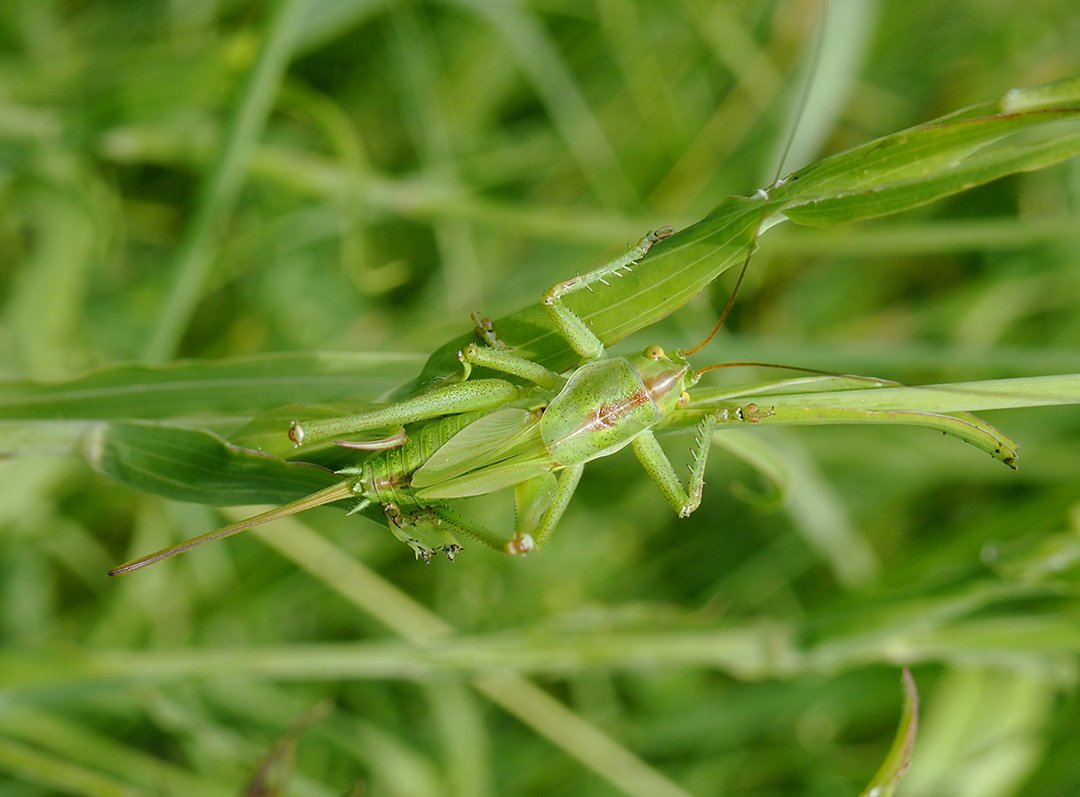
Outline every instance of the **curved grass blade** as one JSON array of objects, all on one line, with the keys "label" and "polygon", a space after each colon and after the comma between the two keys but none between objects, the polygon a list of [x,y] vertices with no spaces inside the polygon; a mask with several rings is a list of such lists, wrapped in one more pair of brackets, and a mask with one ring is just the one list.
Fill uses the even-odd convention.
[{"label": "curved grass blade", "polygon": [[881,767],[864,790],[860,793],[860,797],[892,797],[910,763],[918,728],[919,698],[915,682],[909,670],[905,667],[902,672],[902,682],[904,694],[904,702],[900,721],[893,744]]}]

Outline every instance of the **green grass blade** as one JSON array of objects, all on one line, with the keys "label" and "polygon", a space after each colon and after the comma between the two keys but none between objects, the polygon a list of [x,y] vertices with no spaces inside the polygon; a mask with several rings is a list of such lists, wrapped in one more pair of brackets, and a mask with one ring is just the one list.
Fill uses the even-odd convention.
[{"label": "green grass blade", "polygon": [[[986,411],[1029,407],[1080,404],[1080,374],[1058,375],[919,386],[875,385],[866,388],[782,395],[773,395],[763,392],[759,396],[747,395],[740,397],[741,404],[759,399],[758,403],[777,409],[845,409],[871,411],[897,411],[945,413]],[[707,389],[696,394],[695,405],[709,406],[712,392]]]},{"label": "green grass blade", "polygon": [[904,702],[900,721],[893,744],[881,767],[859,797],[892,797],[910,763],[918,728],[919,698],[915,682],[909,670],[905,668],[902,674],[902,681],[904,693]]},{"label": "green grass blade", "polygon": [[87,768],[85,774],[92,777],[96,774],[105,785],[112,778],[117,787],[122,784],[127,793],[146,795],[158,794],[160,784],[164,778],[180,793],[205,794],[214,792],[214,781],[208,777],[162,761],[134,746],[119,743],[84,718],[68,718],[60,710],[24,704],[7,707],[0,717],[0,729],[17,744],[32,746],[45,761],[49,755],[74,766]]},{"label": "green grass blade", "polygon": [[[372,353],[356,354],[281,354],[207,361],[183,361],[164,366],[123,364],[101,368],[63,382],[46,382],[24,379],[0,381],[0,453],[67,452],[92,423],[102,421],[173,420],[202,425],[235,425],[251,417],[290,403],[299,395],[311,402],[365,401],[388,390],[412,373],[420,359],[412,355]],[[287,419],[280,430],[283,441],[288,428]]]},{"label": "green grass blade", "polygon": [[[908,386],[850,376],[818,376],[785,380],[769,385],[757,385],[745,390],[726,388],[703,389],[697,392],[691,409],[672,418],[668,426],[687,427],[697,422],[704,408],[725,409],[732,413],[751,404],[757,405],[755,425],[889,424],[923,426],[955,436],[1015,468],[1018,455],[1018,444],[989,424],[969,412],[1029,407],[1080,404],[1080,375],[1049,376],[922,386]],[[819,390],[838,384],[846,386],[838,390]],[[795,392],[775,393],[791,387]]]},{"label": "green grass blade", "polygon": [[[230,122],[279,1],[127,3],[0,2],[0,375],[0,404],[0,474],[0,738],[0,792],[9,797],[122,789],[156,795],[238,795],[303,711],[329,698],[333,713],[298,739],[290,796],[325,797],[361,790],[384,797],[508,794],[858,794],[882,761],[897,728],[896,670],[919,664],[925,711],[913,764],[896,793],[969,797],[1080,794],[1076,673],[1080,670],[1078,406],[995,415],[1024,446],[1024,469],[1011,473],[934,432],[846,425],[804,429],[727,426],[715,436],[703,505],[690,519],[676,519],[628,451],[590,464],[556,536],[542,555],[512,559],[467,540],[457,561],[418,565],[376,506],[367,521],[326,510],[283,520],[120,581],[103,576],[111,565],[216,527],[223,512],[139,493],[72,460],[87,432],[110,436],[122,477],[184,498],[283,501],[309,489],[293,459],[338,469],[366,456],[334,445],[291,447],[288,422],[356,413],[415,377],[437,344],[469,329],[469,311],[508,317],[507,342],[532,342],[553,368],[576,364],[534,305],[544,288],[603,262],[661,224],[688,229],[649,254],[634,275],[570,300],[611,344],[688,346],[710,326],[762,218],[830,222],[915,204],[1002,172],[1047,163],[1071,150],[1075,93],[1068,83],[1019,92],[917,129],[911,126],[1029,84],[1080,72],[1075,2],[930,4],[830,0],[826,40],[815,42],[818,0],[718,3],[310,0],[292,38],[271,102],[240,160],[240,193],[222,203],[202,251],[190,244],[222,159]],[[734,358],[889,376],[912,385],[1080,372],[1078,157],[1049,170],[1014,175],[909,213],[851,226],[770,226],[724,335],[694,365]],[[893,421],[948,412],[843,409],[880,393],[844,379],[727,370],[704,379],[729,406],[775,398],[794,414],[880,417]],[[141,358],[184,258],[202,270],[211,256],[178,349],[196,361],[157,372],[119,365],[110,377],[84,369]],[[787,170],[902,129],[886,146],[810,167],[765,201],[736,198],[772,181],[789,106],[811,85]],[[509,490],[450,503],[462,517],[508,536],[528,495]],[[395,351],[424,352],[401,365],[296,355],[259,366],[214,359],[263,351]],[[688,433],[661,441],[679,472],[690,458]],[[793,77],[806,51],[824,55],[812,80]],[[454,344],[427,377],[461,373]],[[213,477],[166,457],[170,446],[207,463]],[[960,406],[1003,402],[1019,382],[992,396],[970,394]],[[879,394],[935,407],[947,396]]]},{"label": "green grass blade", "polygon": [[196,213],[173,263],[170,288],[166,293],[168,300],[146,346],[145,358],[153,362],[164,361],[173,357],[199,301],[206,281],[213,265],[221,230],[236,201],[246,175],[248,164],[293,51],[294,41],[300,29],[309,0],[277,0],[270,14],[262,47],[242,88],[212,166],[205,178],[196,205]]},{"label": "green grass blade", "polygon": [[487,2],[483,0],[449,0],[448,4],[459,6],[483,18],[498,30],[509,46],[509,51],[528,76],[581,170],[586,175],[592,190],[608,204],[618,207],[637,202],[636,192],[619,162],[610,142],[560,54],[535,12],[528,6]]},{"label": "green grass blade", "polygon": [[0,380],[0,420],[35,419],[149,420],[213,414],[246,415],[290,403],[299,395],[311,403],[374,398],[389,389],[414,370],[419,359],[416,355],[371,353],[270,354],[209,361],[182,361],[163,366],[124,364],[104,367],[63,382],[42,382],[31,380]]},{"label": "green grass blade", "polygon": [[[608,346],[657,322],[684,305],[726,270],[741,263],[763,218],[781,207],[780,202],[732,197],[700,222],[655,245],[644,260],[629,273],[592,293],[580,292],[566,298],[566,302]],[[538,304],[493,321],[497,336],[520,354],[557,371],[565,370],[580,359],[553,327],[545,311]],[[459,368],[457,352],[477,338],[470,334],[453,340],[436,350],[423,369],[419,383],[452,373]]]},{"label": "green grass blade", "polygon": [[128,785],[119,779],[72,762],[66,755],[53,755],[15,741],[0,738],[0,768],[14,773],[22,780],[64,793],[81,797],[141,797],[151,792]]},{"label": "green grass blade", "polygon": [[827,159],[791,176],[793,189],[777,189],[778,196],[796,195],[785,214],[799,224],[823,226],[887,215],[923,205],[1010,174],[1042,168],[1080,154],[1080,108],[1055,110],[1034,110],[1019,114],[955,120],[928,125],[871,142],[842,155]]},{"label": "green grass blade", "polygon": [[97,427],[90,436],[87,445],[87,458],[92,467],[116,480],[138,489],[178,500],[220,505],[237,505],[275,503],[291,501],[340,481],[331,471],[305,464],[286,462],[232,446],[209,432],[143,423],[114,423]]},{"label": "green grass blade", "polygon": [[[927,409],[904,409],[896,407],[865,409],[844,403],[851,397],[855,406],[868,397],[866,391],[892,387],[904,387],[895,382],[850,376],[819,376],[783,380],[777,383],[709,391],[709,397],[698,396],[684,418],[679,412],[666,425],[673,427],[684,427],[702,416],[698,406],[708,406],[721,410],[723,421],[728,424],[781,425],[873,424],[911,425],[933,429],[956,437],[986,452],[1015,470],[1018,455],[1018,445],[997,429],[971,413],[958,411],[953,414]],[[803,397],[817,397],[826,392],[834,400],[821,405],[811,401],[805,407]],[[794,392],[785,394],[792,387]]]},{"label": "green grass blade", "polygon": [[[766,199],[728,198],[700,221],[658,245],[631,274],[592,294],[572,296],[567,303],[608,346],[653,324],[683,306],[727,269],[742,262],[756,231],[786,217],[798,223],[823,226],[901,212],[1011,174],[1042,168],[1080,154],[1080,78],[1009,94],[1003,101],[970,108],[908,130],[884,137],[815,163],[793,174]],[[577,359],[557,335],[540,307],[530,307],[495,321],[496,335],[521,353],[555,370],[563,370]],[[419,383],[452,373],[457,367],[456,352],[475,338],[467,334],[440,347],[426,363]]]}]

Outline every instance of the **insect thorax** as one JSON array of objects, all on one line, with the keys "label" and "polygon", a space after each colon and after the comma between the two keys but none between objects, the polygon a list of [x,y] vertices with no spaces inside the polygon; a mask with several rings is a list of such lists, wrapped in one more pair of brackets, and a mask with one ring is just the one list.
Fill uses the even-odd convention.
[{"label": "insect thorax", "polygon": [[625,446],[638,434],[658,422],[663,416],[633,365],[625,357],[588,363],[582,366],[572,375],[563,389],[548,406],[541,421],[542,438],[553,458],[562,465],[582,463],[614,452]]}]

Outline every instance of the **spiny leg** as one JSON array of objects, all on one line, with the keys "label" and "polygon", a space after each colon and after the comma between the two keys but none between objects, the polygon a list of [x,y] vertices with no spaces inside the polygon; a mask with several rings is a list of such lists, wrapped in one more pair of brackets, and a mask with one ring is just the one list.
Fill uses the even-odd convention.
[{"label": "spiny leg", "polygon": [[514,538],[506,547],[507,552],[514,554],[526,554],[535,550],[539,550],[545,545],[564,514],[577,487],[584,469],[584,463],[565,467],[559,477],[553,493],[545,494],[539,499],[549,503],[540,520],[532,530],[519,528]]},{"label": "spiny leg", "polygon": [[444,385],[426,393],[350,416],[305,422],[292,421],[288,436],[297,447],[306,441],[323,439],[386,426],[395,426],[442,416],[497,408],[518,397],[519,390],[515,385],[500,379],[478,379],[463,383]]},{"label": "spiny leg", "polygon": [[579,316],[562,303],[562,297],[582,289],[590,289],[594,283],[609,284],[606,278],[610,276],[622,277],[622,271],[629,272],[648,252],[654,244],[673,235],[675,231],[669,227],[664,227],[644,235],[636,245],[623,255],[596,269],[552,286],[541,298],[541,302],[556,328],[578,354],[587,359],[597,359],[603,354],[604,344]]},{"label": "spiny leg", "polygon": [[457,356],[464,367],[464,381],[469,378],[473,366],[484,367],[524,379],[543,388],[558,390],[566,383],[565,378],[537,363],[514,354],[504,349],[488,348],[469,343]]},{"label": "spiny leg", "polygon": [[516,538],[532,537],[552,503],[557,490],[558,480],[553,471],[540,476],[522,481],[514,485],[514,492],[516,523]]},{"label": "spiny leg", "polygon": [[467,519],[445,506],[432,506],[428,511],[436,518],[438,523],[446,526],[463,536],[473,539],[498,551],[507,552],[508,546],[506,539],[475,522]]},{"label": "spiny leg", "polygon": [[461,548],[455,533],[474,539],[498,550],[505,550],[506,541],[480,525],[466,519],[444,506],[436,505],[421,507],[413,507],[406,511],[395,503],[387,503],[382,506],[389,529],[395,537],[409,546],[417,558],[429,564],[432,556],[442,552],[452,562]]},{"label": "spiny leg", "polygon": [[633,449],[642,466],[680,517],[688,517],[701,503],[704,485],[704,472],[713,432],[717,422],[715,415],[709,414],[701,421],[693,451],[693,458],[690,468],[691,473],[688,488],[684,490],[672,465],[652,432],[647,429],[631,441]]}]

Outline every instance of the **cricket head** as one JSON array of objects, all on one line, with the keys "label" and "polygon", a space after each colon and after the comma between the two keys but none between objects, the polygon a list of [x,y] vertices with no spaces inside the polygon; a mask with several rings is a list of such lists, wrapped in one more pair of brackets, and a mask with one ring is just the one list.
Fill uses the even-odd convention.
[{"label": "cricket head", "polygon": [[668,353],[659,345],[650,345],[640,354],[630,358],[651,398],[661,412],[665,415],[686,405],[689,401],[687,390],[696,383],[697,378],[688,361],[677,352]]}]

